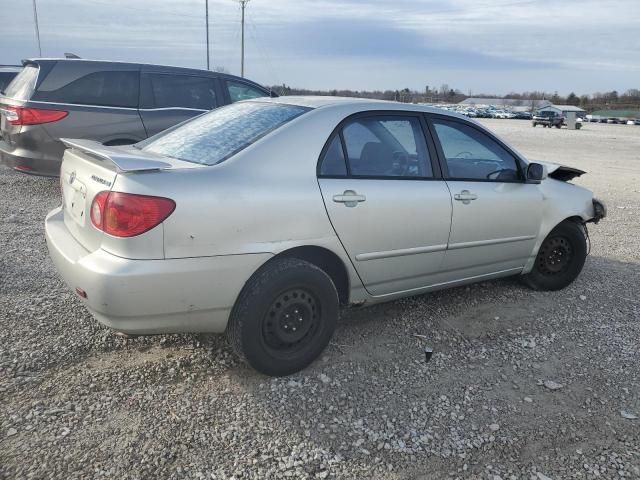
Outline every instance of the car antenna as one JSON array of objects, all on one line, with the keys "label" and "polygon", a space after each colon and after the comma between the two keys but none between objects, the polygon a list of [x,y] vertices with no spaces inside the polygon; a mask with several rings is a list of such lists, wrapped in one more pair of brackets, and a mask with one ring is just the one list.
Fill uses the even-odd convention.
[{"label": "car antenna", "polygon": [[73,53],[71,53],[65,52],[64,54],[65,58],[70,59],[80,59],[81,57]]}]

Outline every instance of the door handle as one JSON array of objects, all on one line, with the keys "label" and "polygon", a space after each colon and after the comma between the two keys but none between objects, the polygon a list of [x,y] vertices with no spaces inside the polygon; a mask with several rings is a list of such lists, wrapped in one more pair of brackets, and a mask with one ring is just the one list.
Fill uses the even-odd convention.
[{"label": "door handle", "polygon": [[333,201],[337,203],[344,203],[348,207],[355,207],[360,202],[366,201],[366,196],[357,194],[354,190],[347,190],[342,194],[338,194],[333,196]]},{"label": "door handle", "polygon": [[465,204],[469,204],[471,200],[472,201],[477,199],[477,195],[472,193],[468,190],[464,190],[459,193],[460,194],[455,194],[454,197],[455,200],[464,202],[462,203]]}]

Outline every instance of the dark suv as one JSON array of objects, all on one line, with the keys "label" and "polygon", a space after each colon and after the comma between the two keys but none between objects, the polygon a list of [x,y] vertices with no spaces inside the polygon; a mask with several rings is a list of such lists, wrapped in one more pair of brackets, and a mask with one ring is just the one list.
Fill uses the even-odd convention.
[{"label": "dark suv", "polygon": [[240,100],[271,95],[268,89],[248,80],[230,75],[202,70],[154,65],[70,59],[36,59],[23,61],[23,69],[9,85],[0,100],[0,157],[4,163],[22,172],[58,176],[62,155],[65,148],[59,138],[83,138],[96,140],[108,145],[121,145],[135,143],[208,110]]}]

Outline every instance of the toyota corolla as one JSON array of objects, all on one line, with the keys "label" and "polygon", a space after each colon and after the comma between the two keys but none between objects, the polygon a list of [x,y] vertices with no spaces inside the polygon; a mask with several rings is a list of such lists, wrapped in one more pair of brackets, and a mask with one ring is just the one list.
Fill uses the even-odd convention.
[{"label": "toyota corolla", "polygon": [[329,97],[284,97],[240,102],[200,116],[134,146],[108,147],[88,140],[65,140],[67,148],[61,170],[62,204],[46,218],[46,235],[50,254],[61,275],[97,320],[122,333],[141,334],[184,332],[225,332],[234,350],[254,368],[268,375],[286,375],[307,367],[326,347],[335,329],[341,306],[370,304],[479,281],[515,275],[536,290],[559,290],[577,278],[587,257],[587,222],[598,222],[605,214],[604,205],[593,198],[592,192],[568,182],[585,172],[571,168],[531,162],[480,124],[458,114],[416,105]]}]

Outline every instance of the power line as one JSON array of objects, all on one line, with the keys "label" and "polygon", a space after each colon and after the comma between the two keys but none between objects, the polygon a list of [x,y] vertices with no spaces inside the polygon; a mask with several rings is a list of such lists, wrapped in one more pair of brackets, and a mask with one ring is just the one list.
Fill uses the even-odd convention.
[{"label": "power line", "polygon": [[36,34],[39,53],[39,56],[42,57],[42,53],[40,37],[38,19],[37,11],[36,0],[33,0],[33,10],[34,16],[35,30]]},{"label": "power line", "polygon": [[240,3],[242,12],[241,15],[241,77],[245,78],[244,77],[245,51],[245,11],[246,5],[250,0],[236,0]]},{"label": "power line", "polygon": [[210,53],[209,30],[209,0],[205,0],[205,10],[206,32],[206,56],[207,70],[210,70]]}]

